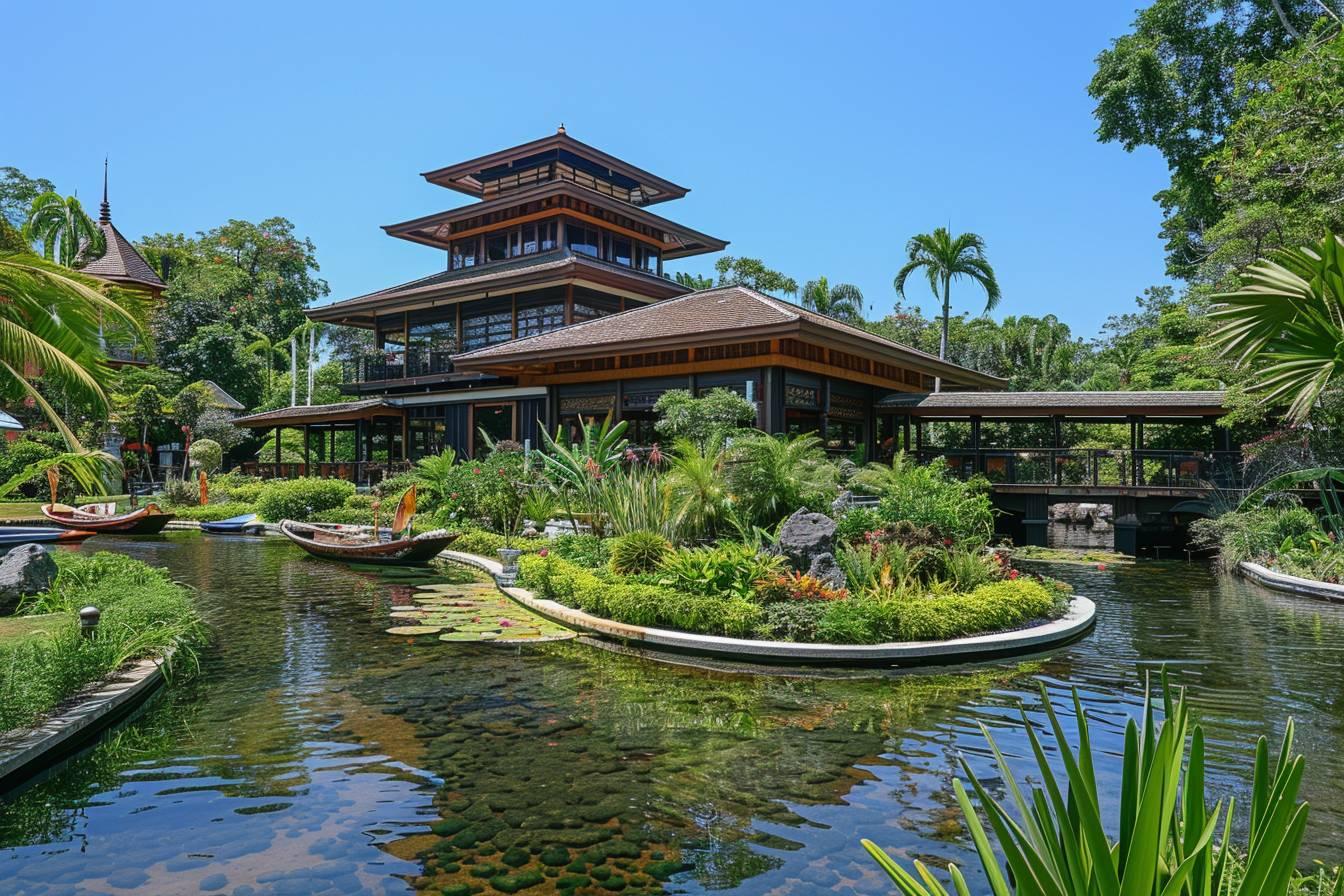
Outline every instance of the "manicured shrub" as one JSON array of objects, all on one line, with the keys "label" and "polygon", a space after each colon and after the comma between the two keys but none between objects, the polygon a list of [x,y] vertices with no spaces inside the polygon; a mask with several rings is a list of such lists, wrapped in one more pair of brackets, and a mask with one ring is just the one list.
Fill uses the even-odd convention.
[{"label": "manicured shrub", "polygon": [[257,511],[265,521],[278,522],[283,519],[311,519],[315,514],[341,507],[347,499],[355,493],[354,484],[342,480],[305,477],[292,480],[277,480],[266,483],[257,501]]},{"label": "manicured shrub", "polygon": [[448,529],[469,524],[481,525],[489,523],[497,507],[509,498],[514,483],[523,477],[524,455],[514,452],[495,452],[483,459],[465,461],[445,471],[437,471],[433,487],[441,492],[437,514],[438,523]]},{"label": "manicured shrub", "polygon": [[764,606],[756,631],[756,636],[764,639],[803,642],[817,641],[820,623],[830,608],[826,603],[777,602]]},{"label": "manicured shrub", "polygon": [[[487,530],[476,528],[466,528],[450,525],[449,530],[460,532],[459,536],[449,545],[449,549],[494,559],[498,551],[506,546],[504,536]],[[526,553],[534,553],[548,547],[548,543],[540,539],[515,539],[511,546]]]},{"label": "manicured shrub", "polygon": [[752,632],[761,617],[761,608],[750,600],[686,593],[666,587],[613,579],[555,556],[548,551],[546,556],[524,557],[520,563],[520,584],[542,597],[581,609],[592,614],[628,624],[668,628],[741,637]]},{"label": "manicured shrub", "polygon": [[609,559],[609,541],[590,534],[565,534],[557,537],[552,541],[551,549],[556,555],[586,568],[595,569],[605,566]]},{"label": "manicured shrub", "polygon": [[222,520],[254,512],[254,507],[249,504],[238,502],[223,502],[204,505],[193,505],[173,507],[172,511],[179,519],[200,522],[210,522]]},{"label": "manicured shrub", "polygon": [[760,553],[756,547],[736,542],[724,542],[712,547],[676,551],[667,555],[659,568],[661,584],[680,590],[715,597],[729,596],[746,599],[753,597],[758,583],[775,578],[783,573],[787,563],[782,557]]},{"label": "manicured shrub", "polygon": [[1032,621],[1057,615],[1064,598],[1036,580],[1024,577],[980,586],[968,593],[924,597],[895,603],[899,608],[898,639],[908,641],[941,640],[979,633],[1007,630]]},{"label": "manicured shrub", "polygon": [[193,442],[188,452],[191,464],[203,471],[208,475],[219,469],[223,460],[223,447],[217,442],[210,439],[199,439]]},{"label": "manicured shrub", "polygon": [[673,548],[667,539],[655,532],[637,530],[613,539],[611,547],[610,565],[613,572],[624,575],[641,574],[655,569]]}]

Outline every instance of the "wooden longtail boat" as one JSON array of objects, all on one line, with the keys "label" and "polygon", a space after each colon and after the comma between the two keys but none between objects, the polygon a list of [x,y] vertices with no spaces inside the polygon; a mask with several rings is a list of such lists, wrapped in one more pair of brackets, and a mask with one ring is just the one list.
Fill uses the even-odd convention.
[{"label": "wooden longtail boat", "polygon": [[336,524],[306,523],[285,519],[279,524],[283,534],[310,554],[325,559],[381,565],[406,565],[427,563],[456,538],[457,534],[440,529],[414,536],[409,534],[415,511],[415,489],[413,485],[401,500],[390,528],[380,528],[376,525],[368,526]]},{"label": "wooden longtail boat", "polygon": [[176,515],[161,511],[154,503],[118,515],[115,503],[97,503],[83,505],[77,508],[54,503],[41,506],[41,511],[45,517],[66,529],[91,531],[99,534],[140,535],[159,533]]},{"label": "wooden longtail boat", "polygon": [[98,534],[87,530],[75,530],[41,526],[0,526],[0,549],[28,543],[76,543]]},{"label": "wooden longtail boat", "polygon": [[199,523],[201,530],[209,534],[237,534],[254,531],[263,530],[263,524],[258,521],[256,513],[237,516],[223,520]]}]

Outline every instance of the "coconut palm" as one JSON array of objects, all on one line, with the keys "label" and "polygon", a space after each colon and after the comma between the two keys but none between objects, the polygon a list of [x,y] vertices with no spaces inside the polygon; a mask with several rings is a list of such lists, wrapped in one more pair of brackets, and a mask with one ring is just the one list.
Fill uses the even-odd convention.
[{"label": "coconut palm", "polygon": [[1344,370],[1344,239],[1328,231],[1317,245],[1279,251],[1251,266],[1244,274],[1247,284],[1235,292],[1220,294],[1208,316],[1218,324],[1211,337],[1224,356],[1233,358],[1238,366],[1256,368],[1250,386],[1267,403],[1289,402],[1288,418],[1296,423],[1305,420],[1327,386]]},{"label": "coconut palm", "polygon": [[[940,227],[930,233],[913,236],[907,244],[907,260],[894,279],[894,288],[904,300],[906,282],[910,275],[918,271],[923,271],[935,296],[941,295],[942,317],[939,358],[946,359],[950,314],[950,285],[953,280],[965,277],[979,284],[986,294],[985,314],[994,309],[998,304],[1001,293],[992,267],[986,259],[984,241],[978,234],[967,232],[954,237],[947,228]],[[941,378],[935,382],[935,391],[940,390]]]},{"label": "coconut palm", "polygon": [[27,399],[39,408],[65,440],[70,451],[34,466],[0,487],[3,495],[46,468],[56,467],[66,472],[85,493],[99,493],[116,461],[103,452],[87,450],[36,386],[38,377],[71,398],[101,411],[109,405],[104,387],[111,372],[100,351],[99,326],[104,319],[120,322],[133,332],[143,333],[139,321],[116,303],[60,269],[29,254],[0,254],[0,400],[11,402]]},{"label": "coconut palm", "polygon": [[801,298],[804,306],[821,314],[838,320],[849,321],[861,320],[863,316],[864,299],[860,289],[852,284],[842,283],[830,285],[826,277],[822,276],[805,284]]},{"label": "coconut palm", "polygon": [[78,260],[100,257],[107,249],[103,232],[85,212],[76,197],[63,197],[50,191],[39,195],[33,202],[23,231],[28,242],[41,242],[44,258],[72,268]]},{"label": "coconut palm", "polygon": [[112,320],[143,336],[141,324],[120,305],[59,268],[28,254],[0,255],[0,399],[12,401],[31,398],[74,449],[80,443],[36,387],[35,381],[39,376],[71,398],[105,411],[108,403],[104,388],[111,371],[100,351],[99,326],[103,320]]}]

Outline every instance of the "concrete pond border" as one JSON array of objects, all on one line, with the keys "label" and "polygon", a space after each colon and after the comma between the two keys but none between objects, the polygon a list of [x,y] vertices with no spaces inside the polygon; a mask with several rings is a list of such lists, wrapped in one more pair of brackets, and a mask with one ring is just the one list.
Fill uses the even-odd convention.
[{"label": "concrete pond border", "polygon": [[1241,561],[1237,568],[1242,575],[1261,586],[1277,591],[1294,594],[1335,603],[1344,603],[1344,585],[1324,582],[1281,573],[1250,561]]},{"label": "concrete pond border", "polygon": [[137,661],[90,686],[69,699],[35,727],[19,729],[0,735],[0,795],[24,783],[39,771],[73,754],[100,735],[104,730],[127,716],[163,685],[165,658],[157,657]]},{"label": "concrete pond border", "polygon": [[[683,655],[689,654],[763,665],[790,664],[794,665],[911,666],[952,665],[1007,656],[1029,654],[1068,643],[1081,637],[1095,625],[1096,605],[1088,598],[1075,595],[1063,617],[1023,629],[958,638],[945,641],[897,642],[873,645],[843,645],[765,641],[699,634],[618,623],[536,596],[525,589],[500,585],[500,590],[526,608],[558,623],[598,637]],[[498,561],[465,552],[444,550],[439,557],[477,568],[498,578],[504,568]]]}]

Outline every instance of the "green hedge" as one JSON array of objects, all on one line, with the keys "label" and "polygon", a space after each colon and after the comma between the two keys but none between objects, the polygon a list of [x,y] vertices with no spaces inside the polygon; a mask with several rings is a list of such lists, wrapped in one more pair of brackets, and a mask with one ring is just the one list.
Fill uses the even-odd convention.
[{"label": "green hedge", "polygon": [[553,555],[524,557],[520,562],[520,583],[543,597],[615,621],[635,625],[670,628],[739,637],[750,636],[761,617],[761,607],[747,600],[688,594],[665,587],[610,578]]},{"label": "green hedge", "polygon": [[[189,590],[173,582],[165,572],[123,555],[103,552],[90,556],[61,551],[54,554],[59,572],[53,590],[26,601],[23,613],[52,614],[44,633],[33,634],[12,643],[0,642],[0,731],[32,724],[41,715],[84,686],[111,673],[128,661],[162,653],[170,646],[176,649],[174,665],[189,667],[193,647],[204,640],[204,627],[195,611]],[[78,609],[89,604],[103,611],[95,638],[82,638],[78,626]]]},{"label": "green hedge", "polygon": [[317,514],[342,507],[348,499],[355,494],[355,485],[342,480],[313,477],[303,477],[298,479],[268,482],[264,486],[256,503],[257,511],[263,519],[269,522],[278,522],[284,519],[310,520]]},{"label": "green hedge", "polygon": [[239,502],[225,502],[200,505],[173,507],[172,511],[179,519],[200,522],[213,522],[255,512],[255,507],[250,504]]},{"label": "green hedge", "polygon": [[618,622],[711,634],[831,643],[868,644],[907,641],[942,640],[1014,628],[1034,621],[1057,616],[1066,605],[1065,593],[1029,577],[980,585],[971,592],[892,600],[858,597],[826,602],[787,602],[765,606],[744,598],[692,594],[658,585],[637,582],[585,568],[548,552],[548,556],[527,556],[520,560],[520,584],[542,597]]}]

